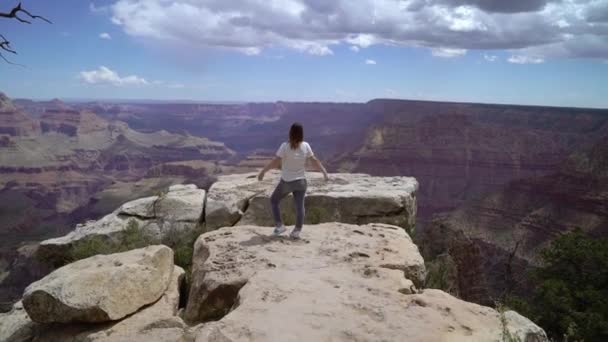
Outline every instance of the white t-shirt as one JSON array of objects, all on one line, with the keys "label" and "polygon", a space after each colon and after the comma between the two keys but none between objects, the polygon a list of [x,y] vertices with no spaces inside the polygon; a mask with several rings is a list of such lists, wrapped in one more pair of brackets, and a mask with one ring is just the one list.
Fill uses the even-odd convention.
[{"label": "white t-shirt", "polygon": [[308,143],[303,141],[296,149],[291,149],[290,144],[288,143],[282,143],[277,152],[276,151],[276,156],[282,158],[282,173],[281,178],[287,182],[305,178],[306,159],[314,155],[310,146]]}]

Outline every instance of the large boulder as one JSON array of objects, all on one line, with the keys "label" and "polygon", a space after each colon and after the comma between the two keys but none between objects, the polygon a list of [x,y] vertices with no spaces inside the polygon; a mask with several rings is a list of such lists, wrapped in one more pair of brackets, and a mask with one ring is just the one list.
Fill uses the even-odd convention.
[{"label": "large boulder", "polygon": [[177,315],[180,296],[180,287],[184,279],[185,271],[177,266],[175,266],[169,285],[161,298],[153,304],[144,308],[132,315],[100,331],[96,331],[92,333],[88,332],[86,334],[89,340],[94,341],[134,341],[137,336],[144,335],[151,332],[166,328],[173,328],[182,329],[186,327],[185,323]]},{"label": "large boulder", "polygon": [[[102,244],[112,251],[120,250],[124,241],[134,238],[128,234],[140,235],[141,239],[150,241],[146,244],[154,244],[183,235],[187,235],[198,231],[203,218],[204,206],[206,191],[193,185],[172,185],[165,194],[137,199],[123,204],[113,212],[96,221],[90,221],[76,226],[75,230],[63,236],[42,241],[39,246],[37,253],[38,259],[43,260],[52,265],[60,265],[74,258],[71,254],[73,250],[79,247],[84,248],[93,243]],[[137,227],[136,232],[130,231],[129,227]]]},{"label": "large boulder", "polygon": [[175,266],[169,286],[161,298],[153,304],[144,307],[139,311],[119,321],[94,324],[86,323],[45,325],[36,323],[31,320],[19,302],[10,313],[0,315],[0,341],[7,342],[33,341],[38,342],[111,342],[122,341],[126,342],[141,341],[162,341],[173,342],[187,337],[190,330],[177,314],[178,310],[180,289],[185,273],[181,267]]},{"label": "large boulder", "polygon": [[123,204],[117,211],[118,215],[131,216],[138,217],[142,219],[161,219],[169,221],[196,222],[201,222],[205,197],[205,190],[197,188],[196,185],[190,184],[188,185],[176,185],[170,186],[167,192],[158,196],[154,196],[142,198]]},{"label": "large boulder", "polygon": [[23,306],[32,320],[40,323],[65,322],[101,322],[117,320],[135,312],[142,307],[158,300],[168,287],[173,271],[173,251],[165,246],[150,246],[145,248],[109,255],[98,255],[69,264],[56,270],[42,279],[29,285],[24,292]]},{"label": "large boulder", "polygon": [[[305,202],[306,206],[305,223],[312,224],[337,221],[346,223],[361,224],[376,222],[392,224],[410,230],[415,227],[417,180],[410,177],[374,177],[364,174],[330,174],[330,180],[326,183],[320,173],[312,172],[307,174],[308,188]],[[270,209],[269,198],[280,178],[280,172],[268,172],[263,182],[258,181],[255,173],[220,176],[208,191],[205,217],[206,229],[209,231],[220,227],[237,225],[252,225],[269,226],[274,225]],[[285,198],[282,204],[282,210],[288,224],[293,224],[293,204],[291,198]]]},{"label": "large boulder", "polygon": [[[282,270],[271,274],[280,277],[282,272],[289,270],[305,273],[310,272],[312,278],[317,278],[316,273],[323,269],[327,269],[338,277],[353,279],[355,275],[369,281],[390,282],[406,292],[416,291],[414,284],[421,284],[425,277],[425,265],[417,247],[404,230],[399,227],[382,224],[354,225],[339,223],[326,223],[305,227],[302,234],[304,240],[294,240],[270,237],[271,228],[254,226],[244,226],[237,228],[225,228],[201,235],[195,244],[193,259],[193,271],[189,299],[185,312],[185,318],[191,322],[205,321],[219,318],[229,311],[235,302],[240,289],[258,274],[270,274],[268,271]],[[374,280],[379,277],[384,280]]]},{"label": "large boulder", "polygon": [[201,235],[196,242],[191,290],[184,316],[190,323],[207,322],[198,328],[196,341],[214,342],[227,341],[347,341],[501,341],[509,336],[528,341],[548,341],[543,331],[525,318],[500,313],[491,308],[465,302],[439,290],[421,290],[414,285],[423,281],[425,270],[424,263],[416,247],[404,230],[399,227],[382,224],[353,225],[340,223],[326,223],[304,227],[301,240],[270,236],[271,227],[244,226],[237,229],[225,228]]}]

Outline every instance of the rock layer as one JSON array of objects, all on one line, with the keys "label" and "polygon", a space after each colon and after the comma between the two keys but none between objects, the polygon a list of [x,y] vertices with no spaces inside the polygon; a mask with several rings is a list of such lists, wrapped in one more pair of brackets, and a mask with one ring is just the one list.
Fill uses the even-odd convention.
[{"label": "rock layer", "polygon": [[[323,180],[321,174],[312,172],[307,174],[308,188],[305,201],[306,209],[305,223],[312,224],[337,221],[346,223],[361,224],[373,222],[379,222],[397,225],[410,231],[415,227],[417,180],[409,177],[373,177],[363,174],[331,174],[328,183]],[[259,182],[254,173],[238,175],[220,176],[209,190],[205,219],[207,231],[224,226],[253,224],[263,226],[274,225],[271,214],[269,198],[280,178],[280,172],[272,172],[267,174],[265,181]],[[293,204],[290,196],[283,200],[281,208],[287,224],[294,224]]]},{"label": "rock layer", "polygon": [[98,255],[72,263],[56,270],[44,278],[27,286],[23,299],[24,308],[32,320],[42,323],[63,322],[102,322],[120,319],[135,312],[143,306],[155,302],[167,290],[173,269],[173,251],[165,246],[150,246],[145,248],[111,255]]},{"label": "rock layer", "polygon": [[439,216],[417,236],[418,242],[427,261],[431,261],[443,254],[449,254],[455,262],[457,270],[457,290],[463,299],[491,305],[495,299],[508,295],[529,296],[534,285],[527,272],[540,263],[539,254],[558,235],[578,227],[592,236],[608,236],[608,137],[604,139],[586,152],[572,155],[555,174],[510,182],[500,191],[489,194],[466,204],[451,213]]},{"label": "rock layer", "polygon": [[366,104],[368,115],[377,118],[367,128],[366,133],[357,140],[352,151],[344,151],[329,164],[341,172],[361,172],[379,176],[413,175],[420,183],[418,223],[423,224],[429,222],[433,214],[449,211],[482,194],[499,190],[505,184],[516,179],[537,177],[552,173],[569,154],[607,134],[608,130],[607,110],[518,106],[395,100],[373,100]]}]

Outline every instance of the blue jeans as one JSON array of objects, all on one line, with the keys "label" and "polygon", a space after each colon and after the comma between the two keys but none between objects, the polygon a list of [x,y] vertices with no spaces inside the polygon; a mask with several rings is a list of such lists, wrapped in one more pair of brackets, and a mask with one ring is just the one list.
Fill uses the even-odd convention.
[{"label": "blue jeans", "polygon": [[289,182],[285,182],[282,178],[281,180],[270,197],[271,206],[276,226],[278,227],[283,225],[280,212],[280,208],[279,206],[282,199],[289,194],[293,192],[294,205],[296,212],[296,217],[295,230],[300,231],[302,228],[305,214],[304,199],[307,187],[307,183],[306,179],[300,179]]}]

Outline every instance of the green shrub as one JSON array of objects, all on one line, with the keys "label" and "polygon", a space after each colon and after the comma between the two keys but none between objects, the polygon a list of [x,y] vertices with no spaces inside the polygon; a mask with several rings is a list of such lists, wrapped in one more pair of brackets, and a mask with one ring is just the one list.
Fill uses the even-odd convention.
[{"label": "green shrub", "polygon": [[122,252],[147,246],[155,243],[154,239],[141,228],[136,220],[130,219],[127,224],[127,227],[123,230],[118,239],[109,238],[103,235],[95,235],[78,242],[72,246],[69,253],[67,262],[72,262],[100,254],[110,254]]},{"label": "green shrub", "polygon": [[67,263],[87,258],[94,255],[103,254],[112,254],[112,249],[109,244],[107,239],[102,236],[96,235],[77,242],[71,247],[68,258]]},{"label": "green shrub", "polygon": [[295,214],[293,210],[286,210],[282,209],[281,211],[281,215],[282,219],[284,225],[288,226],[290,225],[294,225],[296,220],[295,218]]},{"label": "green shrub", "polygon": [[527,303],[520,299],[513,299],[515,309],[534,320],[545,329],[550,336],[556,339],[584,341],[590,342],[597,341],[608,341],[608,238],[601,239],[589,237],[579,229],[567,234],[563,234],[552,242],[550,246],[541,252],[542,267],[532,272],[531,276],[537,284],[531,300]]},{"label": "green shrub", "polygon": [[194,247],[196,240],[204,231],[204,227],[199,224],[193,229],[182,229],[170,228],[169,232],[165,234],[162,243],[173,249],[174,253],[174,263],[183,268],[186,272],[186,277],[188,281],[191,272]]},{"label": "green shrub", "polygon": [[306,216],[306,221],[310,223],[311,224],[318,224],[322,222],[323,222],[323,220],[327,218],[328,214],[326,209],[319,207],[312,207],[309,209],[307,209],[305,214]]},{"label": "green shrub", "polygon": [[443,254],[438,256],[432,261],[426,263],[427,273],[425,280],[425,288],[440,289],[453,295],[458,296],[457,275],[457,266],[449,254]]}]

